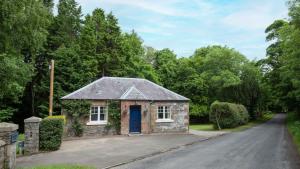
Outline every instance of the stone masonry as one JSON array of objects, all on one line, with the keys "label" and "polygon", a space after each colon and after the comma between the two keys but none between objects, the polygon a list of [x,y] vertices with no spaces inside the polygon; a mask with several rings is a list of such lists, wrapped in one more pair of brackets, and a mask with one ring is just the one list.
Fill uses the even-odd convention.
[{"label": "stone masonry", "polygon": [[[94,136],[98,136],[113,135],[117,134],[116,129],[105,124],[97,125],[90,125],[86,124],[89,122],[89,115],[86,115],[80,119],[80,123],[82,124],[83,128],[83,135],[81,136],[88,136],[86,137]],[[71,117],[63,111],[62,114],[66,116],[66,123],[64,127],[64,137],[74,137],[75,135],[74,131],[72,128],[72,126],[73,122]],[[97,101],[97,100],[91,102],[91,105],[98,106],[106,106],[107,102],[105,101]]]},{"label": "stone masonry", "polygon": [[[138,101],[121,101],[121,134],[129,134],[129,130],[130,106],[133,105],[141,105],[141,132],[143,134],[156,133],[179,132],[186,132],[190,129],[188,128],[189,124],[189,102],[160,102]],[[157,118],[157,110],[158,106],[169,106],[171,111],[171,116],[172,122],[156,122]]]},{"label": "stone masonry", "polygon": [[4,165],[4,163],[5,157],[4,159],[5,155],[4,157],[5,153],[5,149],[4,145],[5,147],[5,142],[2,140],[0,140],[0,169],[2,169]]},{"label": "stone masonry", "polygon": [[37,117],[31,117],[24,120],[25,126],[25,135],[24,152],[26,154],[33,154],[39,152],[39,129],[40,123],[42,119]]},{"label": "stone masonry", "polygon": [[[179,132],[181,133],[188,132],[189,128],[189,103],[186,101],[158,101],[154,102],[148,101],[139,101],[121,100],[121,134],[124,135],[129,134],[130,110],[130,106],[137,105],[141,106],[141,134],[160,133]],[[81,119],[81,123],[83,124],[84,130],[83,136],[95,136],[112,135],[117,133],[113,128],[107,128],[107,125],[86,125],[89,120],[89,115]],[[157,112],[158,106],[169,106],[171,113],[171,121],[165,122],[161,122],[157,121]],[[72,131],[72,119],[65,114],[67,118],[67,122],[65,126],[65,137],[74,136],[74,134]],[[92,101],[92,105],[102,106],[106,106],[107,101],[97,100]]]},{"label": "stone masonry", "polygon": [[[16,140],[18,125],[10,123],[8,123],[2,122],[4,123],[0,123],[0,140],[2,140],[0,143],[0,155],[4,148],[4,157],[3,155],[4,160],[1,159],[1,156],[0,159],[0,164],[2,163],[2,165],[2,166],[0,165],[0,168],[9,169],[15,169],[16,167]],[[1,162],[1,160],[5,162]]]}]

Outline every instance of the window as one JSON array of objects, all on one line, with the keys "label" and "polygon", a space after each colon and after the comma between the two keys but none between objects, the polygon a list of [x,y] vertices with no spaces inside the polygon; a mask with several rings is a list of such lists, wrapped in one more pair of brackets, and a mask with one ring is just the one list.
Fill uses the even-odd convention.
[{"label": "window", "polygon": [[103,106],[92,106],[90,112],[90,122],[88,122],[88,126],[90,123],[90,125],[99,124],[106,124],[107,122],[107,107]]},{"label": "window", "polygon": [[168,106],[158,106],[157,113],[157,118],[156,122],[173,122],[173,119],[172,121],[171,116],[170,107]]}]

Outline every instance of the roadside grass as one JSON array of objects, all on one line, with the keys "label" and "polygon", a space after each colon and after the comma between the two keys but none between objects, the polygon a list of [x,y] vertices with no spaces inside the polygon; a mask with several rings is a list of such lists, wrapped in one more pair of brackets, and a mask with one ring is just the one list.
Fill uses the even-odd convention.
[{"label": "roadside grass", "polygon": [[[274,114],[275,113],[266,113],[262,115],[264,116],[254,121],[250,121],[250,122],[244,125],[229,129],[223,129],[219,131],[224,131],[235,132],[242,131],[248,129],[257,125],[265,122],[273,118]],[[190,127],[190,129],[202,131],[218,131],[220,130],[214,129],[213,124],[191,124]]]},{"label": "roadside grass", "polygon": [[18,141],[24,141],[25,139],[25,135],[23,134],[19,134],[18,137]]},{"label": "roadside grass", "polygon": [[287,117],[286,121],[288,130],[291,135],[292,135],[294,143],[295,143],[298,148],[298,152],[300,152],[300,120],[299,115],[298,117],[296,113],[289,112],[287,115]]},{"label": "roadside grass", "polygon": [[204,131],[213,131],[216,129],[213,128],[213,124],[191,124],[190,127],[190,129]]},{"label": "roadside grass", "polygon": [[52,165],[38,166],[34,167],[22,168],[17,168],[20,169],[96,169],[96,168],[88,166],[73,165],[67,164],[63,164],[59,165]]}]

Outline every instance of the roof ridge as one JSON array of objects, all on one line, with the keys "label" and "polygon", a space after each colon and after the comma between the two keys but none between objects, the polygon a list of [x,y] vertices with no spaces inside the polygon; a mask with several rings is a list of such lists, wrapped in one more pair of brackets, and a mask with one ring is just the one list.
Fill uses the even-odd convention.
[{"label": "roof ridge", "polygon": [[137,77],[138,78],[130,77],[115,77],[105,76],[102,78],[106,78],[119,79],[134,79],[143,80],[147,80],[143,78],[139,78]]}]

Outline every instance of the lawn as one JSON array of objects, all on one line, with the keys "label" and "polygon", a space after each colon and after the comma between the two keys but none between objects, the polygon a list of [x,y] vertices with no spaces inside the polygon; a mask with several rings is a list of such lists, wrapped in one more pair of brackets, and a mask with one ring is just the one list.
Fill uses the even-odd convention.
[{"label": "lawn", "polygon": [[[227,129],[223,129],[220,131],[232,131],[232,132],[245,130],[262,123],[267,121],[271,119],[275,115],[272,113],[265,113],[262,118],[258,119],[254,121],[250,121],[250,122],[244,125],[236,127],[237,128]],[[190,129],[204,131],[215,131],[217,130],[213,128],[213,124],[191,124],[190,127]]]},{"label": "lawn", "polygon": [[300,120],[296,113],[290,113],[292,112],[288,113],[287,118],[287,125],[289,133],[292,135],[294,143],[297,145],[299,153],[300,151]]},{"label": "lawn", "polygon": [[17,168],[20,169],[96,169],[93,167],[86,166],[72,165],[65,164],[61,165],[54,165],[40,166],[25,168]]}]

